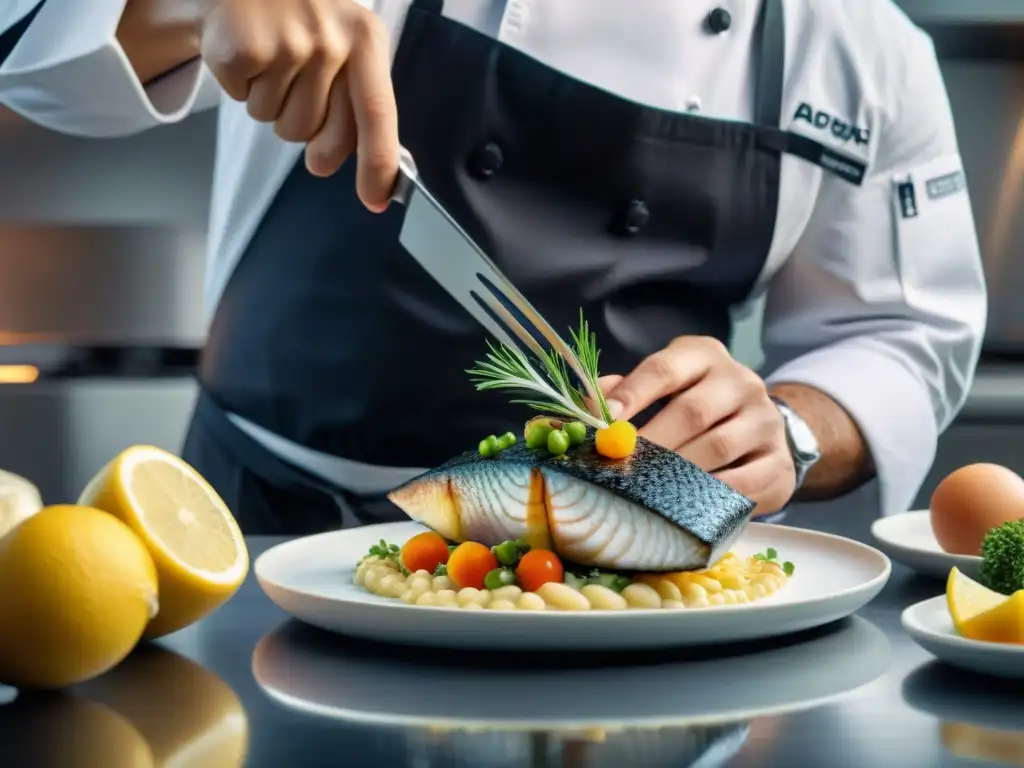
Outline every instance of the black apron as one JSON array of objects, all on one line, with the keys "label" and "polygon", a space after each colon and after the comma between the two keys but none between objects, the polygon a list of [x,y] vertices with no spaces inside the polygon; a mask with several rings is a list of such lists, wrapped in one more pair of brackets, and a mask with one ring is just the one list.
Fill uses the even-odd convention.
[{"label": "black apron", "polygon": [[[785,40],[781,0],[766,0],[757,24],[755,123],[718,120],[646,107],[567,76],[490,37],[440,15],[442,2],[415,1],[409,11],[392,68],[403,144],[412,152],[426,186],[558,331],[577,325],[581,307],[599,341],[603,373],[624,373],[679,335],[705,335],[727,342],[731,331],[730,310],[748,298],[767,258],[775,229],[782,152],[794,150],[780,126]],[[379,519],[401,519],[394,508],[329,487],[271,454],[226,419],[227,410],[307,448],[369,464],[402,467],[431,466],[475,445],[484,435],[520,431],[530,413],[501,393],[478,394],[464,372],[487,351],[485,331],[404,251],[398,240],[404,210],[398,205],[377,216],[365,210],[354,195],[354,162],[329,179],[314,178],[299,161],[266,213],[220,298],[200,368],[201,395],[183,454],[220,491],[247,533],[300,534]]]}]

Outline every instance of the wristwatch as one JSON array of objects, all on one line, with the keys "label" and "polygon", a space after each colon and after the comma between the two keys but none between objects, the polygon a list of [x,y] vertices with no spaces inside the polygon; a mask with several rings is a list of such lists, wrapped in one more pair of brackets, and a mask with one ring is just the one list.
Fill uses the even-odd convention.
[{"label": "wristwatch", "polygon": [[817,439],[806,421],[782,400],[772,395],[771,399],[779,410],[784,422],[788,445],[792,456],[796,473],[796,482],[795,491],[800,490],[808,473],[821,457],[821,452]]}]

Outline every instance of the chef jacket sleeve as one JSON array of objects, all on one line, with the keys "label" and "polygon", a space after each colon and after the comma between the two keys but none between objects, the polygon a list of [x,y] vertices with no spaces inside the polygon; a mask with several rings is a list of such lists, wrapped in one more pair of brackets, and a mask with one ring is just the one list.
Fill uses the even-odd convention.
[{"label": "chef jacket sleeve", "polygon": [[3,0],[0,4],[0,103],[38,124],[57,131],[84,136],[103,137],[132,134],[156,125],[178,121],[193,111],[216,104],[220,91],[198,58],[145,86],[139,81],[116,37],[116,29],[127,0]]},{"label": "chef jacket sleeve", "polygon": [[904,512],[913,502],[934,459],[938,435],[949,425],[967,398],[977,363],[986,322],[987,300],[977,237],[946,91],[930,39],[921,33],[905,59],[900,79],[892,90],[895,104],[880,126],[876,156],[861,187],[826,174],[808,227],[792,257],[769,284],[763,329],[766,381],[770,384],[785,382],[806,384],[826,393],[850,414],[862,431],[875,461],[881,514]]}]

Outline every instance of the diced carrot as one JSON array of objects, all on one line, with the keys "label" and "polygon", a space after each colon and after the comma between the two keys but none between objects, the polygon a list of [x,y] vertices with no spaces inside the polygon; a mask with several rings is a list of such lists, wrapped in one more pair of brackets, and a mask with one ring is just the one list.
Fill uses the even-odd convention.
[{"label": "diced carrot", "polygon": [[439,564],[447,563],[449,559],[449,550],[446,541],[439,535],[431,531],[426,531],[410,538],[401,548],[400,558],[403,566],[410,572],[424,570],[433,573]]},{"label": "diced carrot", "polygon": [[451,554],[447,563],[448,576],[460,589],[470,587],[483,590],[486,574],[500,566],[497,558],[488,547],[476,542],[466,542],[459,545]]}]

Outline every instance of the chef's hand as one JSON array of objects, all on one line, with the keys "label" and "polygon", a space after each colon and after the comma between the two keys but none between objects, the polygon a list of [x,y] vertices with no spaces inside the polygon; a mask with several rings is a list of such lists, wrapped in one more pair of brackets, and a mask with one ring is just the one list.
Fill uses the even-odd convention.
[{"label": "chef's hand", "polygon": [[312,173],[323,176],[333,174],[354,150],[357,157],[357,193],[369,210],[380,211],[386,207],[396,179],[399,151],[396,104],[390,74],[390,45],[388,32],[378,16],[352,0],[200,0],[201,56],[229,97],[246,103],[249,114],[256,120],[274,124],[275,133],[287,141],[306,143],[306,164]]},{"label": "chef's hand", "polygon": [[676,339],[669,346],[645,359],[627,377],[604,377],[601,382],[614,416],[628,420],[661,398],[674,397],[638,434],[681,455],[756,502],[755,515],[769,514],[785,507],[795,491],[795,470],[780,412],[770,399],[764,382],[755,372],[734,360],[725,346],[713,338],[687,336]]}]

